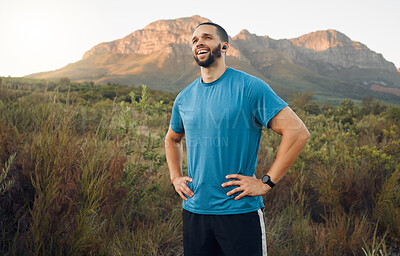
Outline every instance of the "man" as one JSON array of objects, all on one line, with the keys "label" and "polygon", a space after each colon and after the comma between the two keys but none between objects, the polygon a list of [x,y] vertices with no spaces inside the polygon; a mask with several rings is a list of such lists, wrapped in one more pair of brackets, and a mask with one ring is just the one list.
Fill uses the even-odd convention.
[{"label": "man", "polygon": [[[302,122],[283,100],[278,97],[265,82],[253,76],[226,66],[225,55],[229,48],[228,35],[222,27],[213,23],[201,23],[194,32],[192,39],[192,50],[194,58],[201,68],[201,76],[180,92],[174,103],[169,130],[165,140],[166,155],[171,179],[176,191],[183,200],[183,242],[185,255],[226,255],[233,256],[238,255],[247,256],[266,255],[266,240],[263,216],[261,209],[264,207],[261,196],[266,194],[286,173],[297,157],[309,137],[308,131]],[[258,150],[263,125],[283,136],[274,164],[260,180],[255,177]],[[186,136],[188,176],[182,175],[182,138]]]}]

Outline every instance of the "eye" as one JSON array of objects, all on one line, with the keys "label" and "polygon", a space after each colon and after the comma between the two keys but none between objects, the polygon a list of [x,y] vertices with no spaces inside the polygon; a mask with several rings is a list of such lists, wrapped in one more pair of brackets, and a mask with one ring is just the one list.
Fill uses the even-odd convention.
[{"label": "eye", "polygon": [[206,39],[213,39],[209,36],[207,36]]},{"label": "eye", "polygon": [[199,40],[196,39],[191,42],[194,44]]}]

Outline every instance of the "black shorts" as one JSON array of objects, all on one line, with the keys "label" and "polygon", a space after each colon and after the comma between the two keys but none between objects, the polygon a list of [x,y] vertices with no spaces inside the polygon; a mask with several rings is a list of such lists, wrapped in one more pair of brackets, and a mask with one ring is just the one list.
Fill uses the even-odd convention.
[{"label": "black shorts", "polygon": [[195,214],[183,209],[183,234],[184,256],[215,256],[219,255],[236,256],[266,256],[267,252],[265,228],[263,214],[261,209],[257,211],[243,214],[229,215],[211,215]]}]

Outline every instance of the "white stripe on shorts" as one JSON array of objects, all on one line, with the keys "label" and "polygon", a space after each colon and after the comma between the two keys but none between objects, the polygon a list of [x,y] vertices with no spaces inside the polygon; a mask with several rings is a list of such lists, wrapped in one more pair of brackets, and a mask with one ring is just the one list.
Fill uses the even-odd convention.
[{"label": "white stripe on shorts", "polygon": [[264,220],[263,213],[261,209],[260,209],[256,212],[258,212],[260,223],[262,235],[262,254],[263,256],[267,256],[267,251],[266,234],[265,225]]}]

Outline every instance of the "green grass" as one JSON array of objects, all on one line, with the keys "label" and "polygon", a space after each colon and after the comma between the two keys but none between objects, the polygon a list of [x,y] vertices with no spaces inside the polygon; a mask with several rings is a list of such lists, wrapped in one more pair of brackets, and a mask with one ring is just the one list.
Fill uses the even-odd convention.
[{"label": "green grass", "polygon": [[[117,85],[98,86],[91,83],[72,83],[67,79],[55,81],[9,78],[2,78],[0,85],[0,188],[0,255],[183,255],[182,240],[181,200],[172,187],[165,159],[163,140],[168,127],[170,111],[175,94],[150,90],[145,87],[132,87]],[[379,255],[395,255],[400,245],[400,181],[400,108],[365,97],[358,105],[349,100],[342,101],[337,106],[319,105],[314,102],[312,93],[296,95],[291,105],[306,124],[311,134],[309,141],[288,174],[264,199],[269,255]],[[281,137],[265,128],[260,146],[257,174],[260,178],[273,162]]]}]

